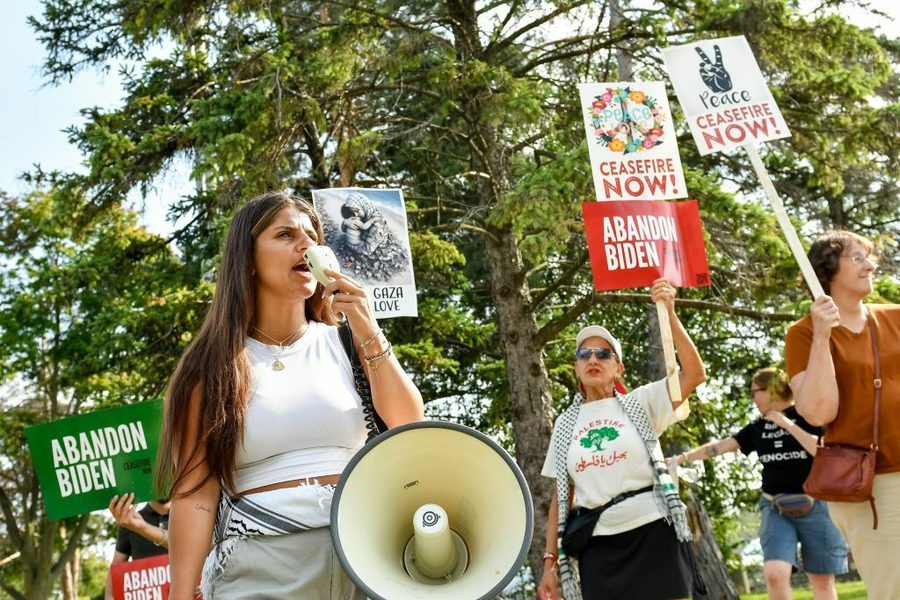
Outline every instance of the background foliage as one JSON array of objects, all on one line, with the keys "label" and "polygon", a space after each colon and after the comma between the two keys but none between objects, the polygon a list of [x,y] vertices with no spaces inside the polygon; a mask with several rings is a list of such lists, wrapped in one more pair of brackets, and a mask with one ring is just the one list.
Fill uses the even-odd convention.
[{"label": "background foliage", "polygon": [[[311,189],[343,185],[403,187],[406,196],[421,318],[384,322],[398,354],[425,394],[430,415],[457,420],[491,433],[513,450],[533,489],[538,519],[531,564],[538,564],[550,487],[538,476],[555,412],[567,404],[574,385],[570,353],[576,329],[587,322],[604,322],[620,336],[626,350],[627,384],[637,386],[654,373],[657,351],[645,290],[598,294],[592,291],[579,206],[593,191],[575,82],[618,80],[622,49],[632,58],[635,79],[665,79],[658,48],[697,39],[739,34],[747,36],[794,136],[765,146],[765,160],[798,228],[807,239],[830,227],[847,227],[877,240],[884,262],[874,301],[898,302],[898,120],[897,38],[878,37],[839,16],[840,9],[858,3],[834,0],[801,12],[793,0],[475,2],[471,0],[394,2],[48,0],[30,22],[47,49],[45,73],[49,82],[64,81],[82,68],[121,68],[126,93],[120,106],[86,108],[87,123],[69,134],[88,161],[85,173],[31,172],[34,193],[1,201],[0,371],[8,393],[4,395],[0,555],[22,551],[22,560],[3,567],[2,588],[12,597],[45,598],[75,553],[100,534],[86,517],[61,529],[45,520],[21,435],[22,425],[159,396],[180,352],[198,327],[214,285],[218,251],[230,214],[248,198],[269,188],[307,195]],[[699,156],[672,96],[689,191],[700,203],[714,285],[682,291],[678,311],[700,348],[711,376],[692,415],[664,440],[670,450],[728,434],[753,417],[745,392],[748,373],[779,360],[784,329],[806,310],[808,294],[742,153]],[[727,559],[740,542],[738,513],[753,504],[755,476],[743,462],[719,462],[707,470],[699,487]],[[149,235],[124,204],[129,192],[148,193],[174,165],[189,164],[192,184],[171,201],[170,219],[180,224],[170,240]]]}]

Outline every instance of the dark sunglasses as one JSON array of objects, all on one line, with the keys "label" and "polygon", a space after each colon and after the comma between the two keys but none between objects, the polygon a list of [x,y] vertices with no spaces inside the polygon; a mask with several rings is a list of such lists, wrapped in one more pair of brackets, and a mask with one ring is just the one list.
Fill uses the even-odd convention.
[{"label": "dark sunglasses", "polygon": [[617,355],[612,350],[605,348],[579,348],[575,350],[575,357],[580,360],[588,360],[592,353],[596,359],[603,360],[613,358]]}]

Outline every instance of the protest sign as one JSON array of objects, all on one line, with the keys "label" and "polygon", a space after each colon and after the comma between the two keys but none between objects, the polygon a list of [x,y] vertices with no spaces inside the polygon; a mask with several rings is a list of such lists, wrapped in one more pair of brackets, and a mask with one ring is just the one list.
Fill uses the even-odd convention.
[{"label": "protest sign", "polygon": [[407,228],[405,207],[401,189],[332,188],[313,191],[312,196],[317,210],[322,217],[326,245],[333,250],[340,264],[341,271],[360,282],[367,289],[376,317],[417,316],[417,300]]},{"label": "protest sign", "polygon": [[154,400],[119,408],[92,412],[26,428],[25,433],[49,519],[57,520],[105,508],[114,495],[131,492],[135,494],[135,502],[157,498],[152,482],[162,420],[162,401]]},{"label": "protest sign", "polygon": [[578,85],[589,151],[596,198],[600,200],[659,200],[685,198],[687,193],[664,82],[619,82],[615,83],[587,83]]},{"label": "protest sign", "polygon": [[663,57],[677,95],[700,153],[704,155],[750,143],[789,137],[790,132],[770,92],[748,43],[742,35],[696,42],[662,49]]},{"label": "protest sign", "polygon": [[789,217],[753,142],[790,137],[790,133],[761,73],[746,39],[742,36],[709,40],[663,49],[663,57],[671,76],[674,87],[699,150],[704,155],[741,145],[745,150],[810,291],[815,298],[825,294]]},{"label": "protest sign", "polygon": [[110,567],[111,588],[114,600],[165,600],[169,597],[170,583],[169,554],[161,555],[115,564]]},{"label": "protest sign", "polygon": [[673,285],[683,287],[705,286],[710,284],[709,274],[697,202],[690,200],[681,202],[634,201],[628,202],[589,202],[582,205],[595,290],[611,290],[646,286],[662,276]]}]

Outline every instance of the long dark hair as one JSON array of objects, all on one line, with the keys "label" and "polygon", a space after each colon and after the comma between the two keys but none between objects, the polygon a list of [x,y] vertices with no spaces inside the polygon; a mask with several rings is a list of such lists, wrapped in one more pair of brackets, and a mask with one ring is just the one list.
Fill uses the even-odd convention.
[{"label": "long dark hair", "polygon": [[[229,490],[233,491],[236,448],[242,442],[250,379],[250,366],[245,349],[245,341],[254,324],[256,299],[253,277],[255,242],[259,234],[268,227],[282,208],[292,207],[309,217],[321,243],[324,239],[321,221],[313,206],[303,199],[280,192],[268,192],[252,199],[234,215],[223,247],[216,288],[211,305],[199,332],[182,356],[168,386],[165,404],[164,425],[156,472],[156,484],[161,493],[169,496],[197,465],[190,466],[201,451],[205,451],[205,461],[209,471],[205,479],[192,488],[176,494],[180,496],[192,494],[210,477],[216,478]],[[304,303],[307,320],[335,324],[336,320],[330,306],[322,297],[321,285],[317,285],[317,291]],[[196,428],[198,440],[186,439],[191,411],[191,394],[198,386],[201,393]],[[186,449],[192,449],[189,456],[181,455]]]}]

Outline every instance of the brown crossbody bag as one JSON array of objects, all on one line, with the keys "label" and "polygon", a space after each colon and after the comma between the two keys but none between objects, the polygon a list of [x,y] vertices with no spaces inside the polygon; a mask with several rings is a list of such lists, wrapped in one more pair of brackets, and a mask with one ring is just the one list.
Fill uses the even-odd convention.
[{"label": "brown crossbody bag", "polygon": [[868,313],[867,322],[874,352],[874,401],[873,440],[868,450],[847,446],[824,446],[821,438],[809,475],[804,484],[804,491],[809,495],[820,500],[842,502],[869,502],[873,513],[873,529],[877,529],[878,520],[875,502],[872,492],[878,447],[879,418],[882,382],[880,376],[880,364],[877,329],[874,319]]}]

